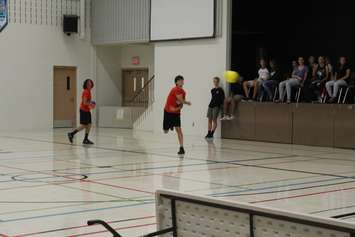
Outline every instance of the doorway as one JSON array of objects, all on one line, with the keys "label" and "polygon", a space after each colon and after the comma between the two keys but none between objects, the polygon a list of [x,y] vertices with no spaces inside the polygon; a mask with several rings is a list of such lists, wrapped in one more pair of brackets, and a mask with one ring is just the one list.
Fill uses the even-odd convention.
[{"label": "doorway", "polygon": [[76,126],[76,101],[77,81],[76,74],[77,76],[77,71],[76,67],[65,67],[55,66],[54,69],[53,86],[54,98],[53,103],[54,119],[53,124],[54,128],[68,128]]},{"label": "doorway", "polygon": [[141,93],[149,79],[148,77],[149,73],[148,69],[144,68],[142,69],[123,69],[122,72],[122,86],[123,106],[141,106],[145,102],[149,100],[149,95],[148,93],[144,93],[144,98],[139,97],[139,101],[135,101],[135,99]]}]

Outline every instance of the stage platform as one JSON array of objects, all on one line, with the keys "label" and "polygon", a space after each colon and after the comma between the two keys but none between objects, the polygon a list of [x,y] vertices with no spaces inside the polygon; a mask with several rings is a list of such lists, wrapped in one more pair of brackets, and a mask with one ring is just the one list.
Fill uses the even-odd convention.
[{"label": "stage platform", "polygon": [[355,149],[355,105],[321,104],[286,104],[264,103],[252,103],[247,102],[240,103],[235,115],[235,121],[222,121],[222,137],[228,139],[241,139],[250,140],[304,145],[348,148]]}]

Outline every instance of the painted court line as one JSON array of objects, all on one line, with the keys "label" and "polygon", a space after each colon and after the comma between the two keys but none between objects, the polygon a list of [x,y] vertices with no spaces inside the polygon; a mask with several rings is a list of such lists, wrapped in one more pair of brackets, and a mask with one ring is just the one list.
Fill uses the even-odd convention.
[{"label": "painted court line", "polygon": [[272,202],[276,201],[292,199],[303,197],[314,196],[327,194],[336,192],[345,191],[355,190],[355,187],[349,187],[351,188],[346,188],[331,190],[321,192],[317,192],[305,194],[299,195],[289,196],[280,198],[276,198],[263,200],[249,202],[254,204],[259,203]]},{"label": "painted court line", "polygon": [[[39,235],[51,233],[56,232],[60,232],[70,230],[80,229],[85,228],[89,228],[89,226],[85,225],[81,225],[83,226],[75,226],[63,228],[54,229],[52,230],[48,230],[36,232],[23,234],[16,235],[13,237],[23,237]],[[140,217],[128,219],[124,219],[116,221],[111,221],[107,222],[108,224],[121,223],[133,221],[143,220],[155,218],[155,216],[146,216],[144,217]]]}]

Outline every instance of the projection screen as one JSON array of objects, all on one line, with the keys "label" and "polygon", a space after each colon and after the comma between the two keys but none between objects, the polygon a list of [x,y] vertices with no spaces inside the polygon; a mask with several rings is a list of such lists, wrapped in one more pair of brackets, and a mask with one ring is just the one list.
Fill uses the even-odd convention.
[{"label": "projection screen", "polygon": [[186,39],[203,38],[214,37],[215,31],[215,0],[151,0],[151,13],[150,40],[153,41],[176,40]]}]

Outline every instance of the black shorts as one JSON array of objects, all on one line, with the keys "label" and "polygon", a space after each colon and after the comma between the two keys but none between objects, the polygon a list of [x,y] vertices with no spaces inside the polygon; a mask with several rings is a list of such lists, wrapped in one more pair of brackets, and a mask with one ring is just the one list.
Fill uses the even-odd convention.
[{"label": "black shorts", "polygon": [[87,111],[80,110],[80,124],[84,125],[88,125],[92,123],[91,112],[87,112]]},{"label": "black shorts", "polygon": [[170,113],[164,111],[164,115],[163,128],[164,131],[172,130],[177,127],[181,127],[181,123],[180,114]]}]

